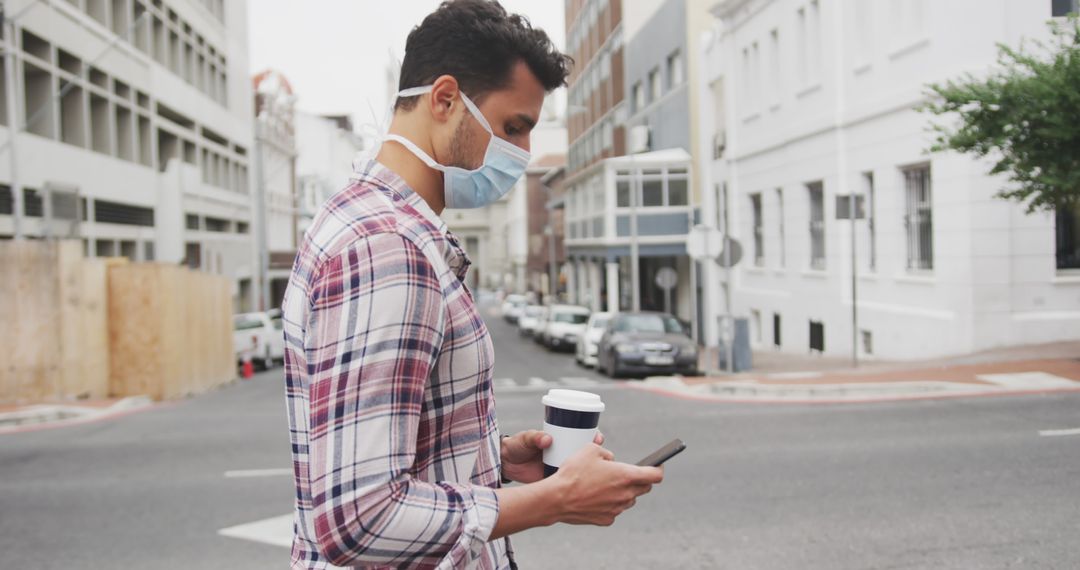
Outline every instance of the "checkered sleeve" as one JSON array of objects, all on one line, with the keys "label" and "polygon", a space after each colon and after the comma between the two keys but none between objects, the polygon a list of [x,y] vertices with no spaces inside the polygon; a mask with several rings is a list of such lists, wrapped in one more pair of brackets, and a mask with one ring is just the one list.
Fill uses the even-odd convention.
[{"label": "checkered sleeve", "polygon": [[445,305],[438,275],[422,251],[409,240],[393,232],[363,238],[322,264],[310,289],[307,351],[310,374],[310,480],[318,548],[327,561],[339,566],[383,565],[396,567],[453,568],[469,567],[482,553],[498,516],[498,503],[493,488],[456,482],[424,482],[410,475],[416,454],[418,428],[428,378],[442,347]]}]

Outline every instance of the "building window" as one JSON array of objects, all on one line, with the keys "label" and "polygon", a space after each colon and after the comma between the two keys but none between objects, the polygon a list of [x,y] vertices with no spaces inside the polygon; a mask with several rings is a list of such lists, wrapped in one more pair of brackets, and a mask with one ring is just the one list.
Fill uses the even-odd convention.
[{"label": "building window", "polygon": [[874,355],[873,344],[873,339],[872,332],[867,330],[861,330],[862,349],[864,354],[870,356]]},{"label": "building window", "polygon": [[782,345],[782,338],[781,315],[777,313],[773,313],[773,343],[776,348],[780,348]]},{"label": "building window", "polygon": [[1080,12],[1080,0],[1052,0],[1052,17],[1064,17],[1070,14]]},{"label": "building window", "polygon": [[1069,269],[1080,269],[1080,201],[1069,206],[1058,208],[1056,212],[1056,224],[1055,228],[1056,244],[1056,266],[1058,270]]},{"label": "building window", "polygon": [[780,267],[786,266],[786,236],[785,221],[784,196],[782,188],[776,188],[779,242],[778,244],[779,256],[779,263]]},{"label": "building window", "polygon": [[874,32],[872,2],[855,2],[855,13],[857,32],[857,49],[854,55],[856,65],[866,65],[871,59],[873,54]]},{"label": "building window", "polygon": [[660,178],[654,178],[652,179],[646,178],[641,182],[642,194],[642,199],[641,204],[646,207],[659,207],[664,205],[663,198],[663,180]]},{"label": "building window", "polygon": [[686,178],[668,177],[668,198],[667,205],[672,206],[684,206],[688,205],[688,182]]},{"label": "building window", "polygon": [[661,77],[659,68],[655,68],[649,73],[650,99],[650,103],[658,101],[662,94],[662,88]]},{"label": "building window", "polygon": [[684,80],[683,61],[680,51],[676,51],[667,57],[667,68],[668,88],[672,89],[677,86],[682,84]]},{"label": "building window", "polygon": [[754,265],[760,267],[764,265],[763,228],[762,201],[760,193],[750,195],[752,210],[752,227],[754,250]]},{"label": "building window", "polygon": [[932,195],[930,171],[929,166],[908,169],[903,171],[906,199],[905,224],[907,243],[907,269],[912,270],[933,270],[933,250]]},{"label": "building window", "polygon": [[825,249],[825,226],[823,185],[820,181],[807,184],[809,203],[810,218],[809,227],[811,252],[810,261],[810,268],[818,270],[824,270],[826,266]]},{"label": "building window", "polygon": [[631,182],[628,178],[627,180],[620,180],[616,182],[617,207],[624,208],[631,207]]},{"label": "building window", "polygon": [[864,190],[867,203],[866,210],[868,241],[868,267],[870,271],[876,271],[876,253],[877,249],[876,232],[876,197],[874,181],[874,177],[872,172],[866,172],[862,174]]},{"label": "building window", "polygon": [[194,214],[186,214],[186,229],[191,230],[200,230],[200,220],[198,215]]},{"label": "building window", "polygon": [[901,48],[922,38],[924,25],[923,16],[924,12],[923,0],[893,0],[893,19],[891,27],[894,31],[896,48]]},{"label": "building window", "polygon": [[645,91],[642,82],[638,81],[634,86],[633,90],[632,103],[633,112],[640,112],[645,106]]},{"label": "building window", "polygon": [[775,106],[779,105],[782,91],[782,81],[779,30],[775,29],[770,32],[770,78],[768,87],[770,91],[768,97],[771,105]]},{"label": "building window", "polygon": [[821,63],[821,40],[822,36],[821,27],[820,2],[816,0],[812,0],[807,7],[800,8],[797,12],[799,51],[799,64],[800,82],[803,87],[808,87],[814,84],[819,80]]}]

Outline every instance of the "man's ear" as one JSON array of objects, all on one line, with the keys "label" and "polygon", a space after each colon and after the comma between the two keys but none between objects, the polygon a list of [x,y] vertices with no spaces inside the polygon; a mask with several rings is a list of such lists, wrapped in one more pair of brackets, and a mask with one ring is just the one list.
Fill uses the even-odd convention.
[{"label": "man's ear", "polygon": [[460,104],[459,87],[457,80],[453,76],[447,75],[443,75],[436,79],[433,85],[431,96],[428,102],[432,116],[438,122],[445,122],[449,121],[454,111],[456,106]]}]

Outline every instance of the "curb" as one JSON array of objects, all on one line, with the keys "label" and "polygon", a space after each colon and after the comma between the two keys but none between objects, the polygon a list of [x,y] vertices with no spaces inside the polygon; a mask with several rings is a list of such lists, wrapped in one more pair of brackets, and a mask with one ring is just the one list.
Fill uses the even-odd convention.
[{"label": "curb", "polygon": [[93,408],[85,406],[57,404],[33,405],[17,411],[0,414],[0,435],[44,430],[89,423],[120,417],[142,411],[155,406],[154,402],[147,396],[133,396],[119,400],[107,408]]},{"label": "curb", "polygon": [[680,399],[726,403],[787,404],[834,404],[929,400],[974,397],[1032,395],[1052,393],[1080,393],[1080,385],[1073,387],[1052,387],[1020,388],[938,381],[802,385],[780,384],[760,384],[736,381],[693,385],[686,385],[679,377],[650,377],[640,384],[626,384],[627,388]]}]

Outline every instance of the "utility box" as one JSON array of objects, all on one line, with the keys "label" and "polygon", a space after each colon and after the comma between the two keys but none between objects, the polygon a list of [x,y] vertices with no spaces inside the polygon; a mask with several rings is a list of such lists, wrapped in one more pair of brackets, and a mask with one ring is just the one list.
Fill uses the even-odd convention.
[{"label": "utility box", "polygon": [[[742,372],[752,370],[752,355],[750,344],[749,320],[745,318],[735,318],[734,323],[733,358],[733,372]],[[722,335],[719,347],[718,365],[721,371],[727,371],[727,360],[728,352],[726,344],[726,335]]]}]

